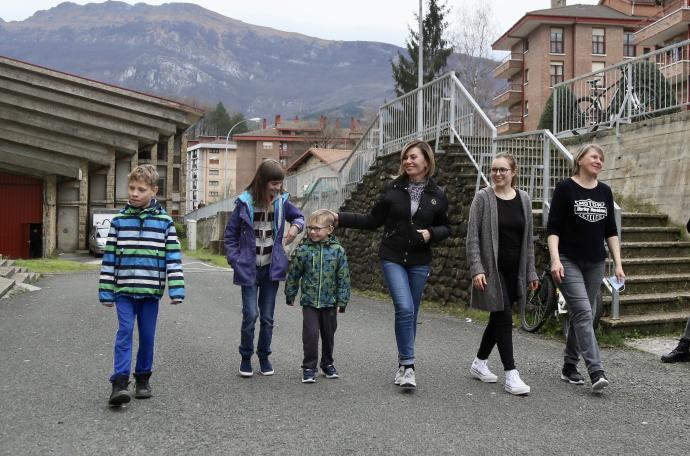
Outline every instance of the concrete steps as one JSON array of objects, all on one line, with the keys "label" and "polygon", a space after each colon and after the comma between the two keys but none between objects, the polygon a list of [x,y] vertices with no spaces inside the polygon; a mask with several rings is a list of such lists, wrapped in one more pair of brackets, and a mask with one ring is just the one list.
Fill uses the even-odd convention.
[{"label": "concrete steps", "polygon": [[28,285],[35,282],[40,278],[40,274],[31,272],[26,268],[16,266],[15,260],[11,260],[0,257],[0,298],[5,296],[19,288],[26,290],[31,290],[37,287],[29,287]]},{"label": "concrete steps", "polygon": [[610,331],[635,331],[643,333],[677,330],[685,324],[690,314],[690,242],[682,241],[682,234],[680,229],[668,226],[668,219],[667,215],[623,212],[622,217],[621,238],[621,252],[623,268],[626,274],[625,289],[620,295],[620,318],[615,320],[610,318],[610,310],[611,296],[604,295],[604,315],[602,325]]}]

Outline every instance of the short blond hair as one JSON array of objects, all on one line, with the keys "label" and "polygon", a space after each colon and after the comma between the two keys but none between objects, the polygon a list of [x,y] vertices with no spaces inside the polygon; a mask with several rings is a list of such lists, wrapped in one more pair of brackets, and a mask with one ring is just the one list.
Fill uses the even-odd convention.
[{"label": "short blond hair", "polygon": [[314,222],[318,223],[319,221],[323,221],[329,225],[327,226],[333,226],[335,222],[335,218],[330,210],[322,209],[318,209],[309,215],[308,223],[312,223]]},{"label": "short blond hair", "polygon": [[598,144],[592,143],[581,146],[577,153],[573,163],[573,174],[578,175],[580,168],[579,160],[590,150],[594,150],[600,155],[602,163],[605,161],[605,157],[603,149]]},{"label": "short blond hair", "polygon": [[156,188],[160,177],[154,165],[149,164],[145,164],[136,166],[128,175],[128,181],[130,182],[135,181],[142,182],[146,184],[153,189],[155,186]]},{"label": "short blond hair", "polygon": [[427,178],[433,176],[435,169],[435,161],[433,149],[431,147],[427,142],[420,140],[414,140],[407,143],[402,149],[400,156],[400,160],[399,175],[401,176],[405,174],[404,165],[404,157],[409,150],[415,147],[419,148],[426,159],[428,167],[426,175]]}]

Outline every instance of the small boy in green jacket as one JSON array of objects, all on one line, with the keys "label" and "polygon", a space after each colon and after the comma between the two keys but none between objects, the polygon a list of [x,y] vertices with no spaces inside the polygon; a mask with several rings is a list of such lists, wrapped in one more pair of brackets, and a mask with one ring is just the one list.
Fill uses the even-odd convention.
[{"label": "small boy in green jacket", "polygon": [[323,375],[330,379],[338,378],[338,374],[333,362],[334,335],[337,328],[337,319],[336,306],[342,314],[350,298],[350,277],[346,254],[343,248],[333,234],[335,218],[329,210],[318,210],[310,215],[306,229],[307,238],[299,246],[289,268],[285,289],[287,305],[292,306],[301,285],[301,295],[300,302],[303,313],[303,327],[302,336],[304,353],[302,383],[314,383],[317,363],[319,334],[321,335],[322,349],[320,367]]}]

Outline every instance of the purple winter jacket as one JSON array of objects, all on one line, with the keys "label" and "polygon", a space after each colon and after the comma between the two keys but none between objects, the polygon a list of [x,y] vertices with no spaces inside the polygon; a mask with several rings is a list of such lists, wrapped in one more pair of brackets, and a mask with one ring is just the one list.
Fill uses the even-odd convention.
[{"label": "purple winter jacket", "polygon": [[[234,270],[233,283],[242,286],[253,286],[256,282],[256,243],[253,222],[254,206],[251,194],[246,191],[238,196],[235,208],[232,213],[225,228],[224,241],[227,260]],[[272,250],[270,268],[270,278],[275,281],[285,281],[288,267],[288,260],[282,245],[283,235],[286,220],[298,227],[301,232],[304,228],[304,216],[298,208],[288,201],[288,193],[283,193],[274,200],[274,245]]]}]

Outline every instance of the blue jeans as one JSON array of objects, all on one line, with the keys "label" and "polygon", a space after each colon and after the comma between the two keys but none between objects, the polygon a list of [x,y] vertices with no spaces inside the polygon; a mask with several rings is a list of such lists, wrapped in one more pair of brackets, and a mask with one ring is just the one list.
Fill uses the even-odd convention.
[{"label": "blue jeans", "polygon": [[256,352],[259,358],[267,358],[271,353],[271,345],[274,319],[275,301],[279,285],[278,281],[270,280],[270,264],[261,267],[257,267],[256,282],[253,286],[242,286],[242,315],[241,338],[239,352],[243,358],[250,358],[254,352],[254,334],[256,319],[260,318],[260,329],[257,348]]},{"label": "blue jeans", "polygon": [[561,255],[560,259],[563,266],[565,275],[559,288],[567,303],[567,308],[570,319],[570,326],[564,352],[564,363],[577,365],[580,355],[584,360],[589,374],[603,369],[600,352],[593,327],[593,317],[592,310],[596,303],[597,297],[604,274],[605,264],[604,260],[594,262],[572,260]]},{"label": "blue jeans", "polygon": [[417,320],[420,305],[424,287],[430,272],[430,265],[406,266],[382,259],[381,264],[383,275],[392,298],[395,310],[395,333],[399,356],[399,364],[408,365],[415,363],[414,347],[416,334]]},{"label": "blue jeans", "polygon": [[118,297],[115,303],[118,320],[118,326],[114,346],[114,369],[110,380],[113,381],[118,376],[125,376],[129,377],[131,369],[132,345],[135,318],[139,335],[139,344],[135,368],[135,374],[152,372],[153,364],[155,331],[159,306],[158,298],[135,299],[127,297]]}]

